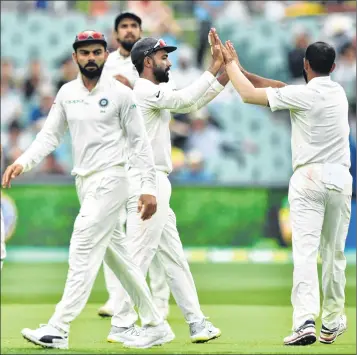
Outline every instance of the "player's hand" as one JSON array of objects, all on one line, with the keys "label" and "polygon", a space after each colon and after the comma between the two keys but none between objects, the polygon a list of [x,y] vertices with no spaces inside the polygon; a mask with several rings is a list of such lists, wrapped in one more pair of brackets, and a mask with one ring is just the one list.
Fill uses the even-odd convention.
[{"label": "player's hand", "polygon": [[2,183],[3,188],[10,188],[11,186],[11,180],[15,178],[23,172],[23,166],[19,164],[11,164],[6,170],[3,176]]},{"label": "player's hand", "polygon": [[119,74],[118,74],[114,76],[115,79],[119,81],[123,84],[127,86],[132,89],[132,85],[131,87],[129,80],[126,77]]},{"label": "player's hand", "polygon": [[240,63],[238,55],[234,47],[232,42],[229,40],[225,42],[225,47],[241,70],[243,70],[243,68]]},{"label": "player's hand", "polygon": [[215,33],[215,29],[213,28],[209,31],[208,38],[211,48],[212,58],[212,62],[211,67],[212,67],[218,71],[224,63],[224,60],[220,44],[218,43],[214,34]]},{"label": "player's hand", "polygon": [[140,196],[138,203],[138,212],[141,213],[141,219],[145,221],[146,220],[150,219],[155,213],[157,209],[157,204],[156,197],[152,195],[146,194],[144,194]]},{"label": "player's hand", "polygon": [[234,60],[233,53],[232,55],[231,51],[226,48],[222,43],[215,29],[212,29],[213,36],[215,43],[215,45],[220,47],[221,52],[223,56],[224,62],[226,65]]}]

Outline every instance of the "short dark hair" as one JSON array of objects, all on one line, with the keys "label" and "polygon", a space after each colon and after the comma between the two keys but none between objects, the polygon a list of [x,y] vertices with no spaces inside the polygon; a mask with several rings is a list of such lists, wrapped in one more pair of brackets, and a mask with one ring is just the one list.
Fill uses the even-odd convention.
[{"label": "short dark hair", "polygon": [[122,20],[127,18],[132,19],[136,22],[137,22],[140,28],[141,28],[142,22],[141,18],[135,14],[130,12],[123,12],[116,17],[114,24],[114,31],[117,32],[117,29],[119,25]]},{"label": "short dark hair", "polygon": [[[138,61],[134,64],[135,67],[138,72],[139,75],[142,74],[142,73],[144,69],[144,61],[146,57],[145,56],[144,58]],[[155,61],[153,57],[156,54],[154,53],[151,54],[147,56],[148,57],[154,60]]]},{"label": "short dark hair", "polygon": [[336,56],[336,52],[334,48],[330,45],[324,42],[317,42],[310,44],[306,50],[305,59],[308,60],[312,70],[318,74],[327,75],[329,74],[335,61]]}]

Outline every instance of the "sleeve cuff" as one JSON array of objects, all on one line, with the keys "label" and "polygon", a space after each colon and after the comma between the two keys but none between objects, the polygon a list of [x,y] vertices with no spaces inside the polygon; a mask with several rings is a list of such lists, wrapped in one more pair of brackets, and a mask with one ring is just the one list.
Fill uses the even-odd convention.
[{"label": "sleeve cuff", "polygon": [[276,111],[275,97],[274,92],[272,87],[268,87],[267,89],[266,87],[266,92],[268,100],[269,106],[272,112]]},{"label": "sleeve cuff", "polygon": [[151,196],[157,197],[157,195],[156,188],[148,187],[143,186],[141,190],[141,194],[142,194],[153,195]]},{"label": "sleeve cuff", "polygon": [[29,170],[30,170],[27,163],[26,164],[25,158],[20,156],[18,159],[17,158],[13,164],[18,164],[23,166],[23,170],[21,174],[23,174],[23,173],[28,171]]},{"label": "sleeve cuff", "polygon": [[220,93],[225,87],[219,83],[219,82],[216,78],[215,80],[211,86],[216,92]]},{"label": "sleeve cuff", "polygon": [[211,85],[216,81],[217,81],[216,77],[211,73],[209,71],[205,71],[202,75],[202,77],[206,79],[210,84]]}]

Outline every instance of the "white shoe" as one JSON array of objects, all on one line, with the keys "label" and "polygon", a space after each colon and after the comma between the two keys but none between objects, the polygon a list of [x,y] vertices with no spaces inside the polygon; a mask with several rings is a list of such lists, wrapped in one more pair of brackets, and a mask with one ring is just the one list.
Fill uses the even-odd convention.
[{"label": "white shoe", "polygon": [[335,341],[337,337],[343,334],[347,329],[347,319],[345,315],[344,315],[340,317],[340,322],[339,326],[331,330],[326,327],[323,324],[320,332],[319,341],[324,344],[331,344]]},{"label": "white shoe", "polygon": [[195,343],[204,343],[217,338],[221,336],[221,331],[220,329],[213,326],[213,324],[205,319],[204,318],[201,322],[197,322],[189,324],[190,328],[190,337],[192,342]]},{"label": "white shoe", "polygon": [[120,327],[112,326],[111,330],[107,338],[107,341],[111,343],[121,343],[135,341],[140,332],[141,328],[134,324],[130,327]]},{"label": "white shoe", "polygon": [[99,308],[97,313],[98,313],[99,316],[104,318],[108,317],[112,317],[114,313],[114,308],[111,300],[108,300],[103,306]]},{"label": "white shoe", "polygon": [[46,348],[68,349],[68,333],[64,333],[50,325],[42,324],[38,329],[32,330],[28,328],[24,328],[21,332],[22,336],[27,340],[32,343]]},{"label": "white shoe", "polygon": [[135,340],[129,342],[124,342],[124,347],[129,348],[150,348],[154,346],[162,345],[171,341],[175,338],[175,336],[171,328],[168,323],[165,321],[159,325],[155,326],[148,326],[142,327],[140,331]]},{"label": "white shoe", "polygon": [[292,345],[301,346],[310,345],[316,342],[316,335],[315,322],[312,320],[308,320],[301,326],[290,335],[284,338],[284,345]]}]

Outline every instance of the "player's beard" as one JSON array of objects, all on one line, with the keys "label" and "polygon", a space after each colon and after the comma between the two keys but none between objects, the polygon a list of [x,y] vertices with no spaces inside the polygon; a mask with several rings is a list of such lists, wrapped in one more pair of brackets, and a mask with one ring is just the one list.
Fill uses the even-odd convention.
[{"label": "player's beard", "polygon": [[302,73],[306,83],[308,83],[308,81],[307,74],[305,69],[303,69],[303,73]]},{"label": "player's beard", "polygon": [[155,66],[153,70],[153,74],[157,82],[162,83],[167,83],[169,80],[169,70],[167,69],[162,69],[161,67]]},{"label": "player's beard", "polygon": [[132,49],[135,44],[140,38],[136,39],[138,40],[128,41],[122,41],[118,39],[117,40],[117,41],[123,49],[127,51],[127,52],[131,52]]},{"label": "player's beard", "polygon": [[[87,65],[83,67],[78,63],[77,62],[81,74],[89,79],[94,79],[100,77],[104,67],[104,63],[100,66],[99,66],[94,63],[87,64]],[[96,66],[96,68],[95,70],[91,70],[85,69],[91,66]]]}]

